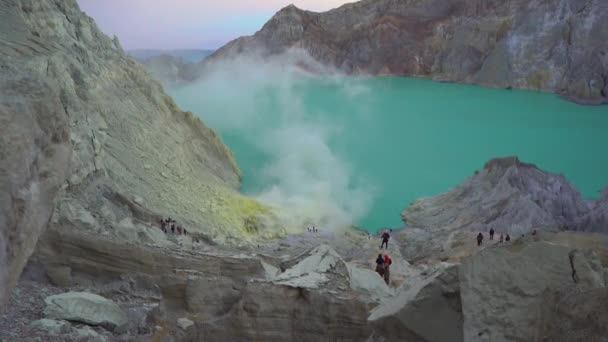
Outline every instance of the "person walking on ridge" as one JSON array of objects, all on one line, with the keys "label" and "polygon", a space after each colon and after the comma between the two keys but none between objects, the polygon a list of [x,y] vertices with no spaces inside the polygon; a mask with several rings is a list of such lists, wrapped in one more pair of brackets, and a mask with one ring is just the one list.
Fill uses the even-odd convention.
[{"label": "person walking on ridge", "polygon": [[390,236],[388,232],[384,232],[382,236],[382,242],[380,250],[381,248],[382,250],[383,246],[386,246],[386,249],[388,249],[388,242],[390,238]]},{"label": "person walking on ridge", "polygon": [[383,277],[387,285],[389,285],[390,279],[390,266],[392,263],[392,261],[386,253],[384,256],[384,273]]},{"label": "person walking on ridge", "polygon": [[493,237],[495,232],[493,228],[491,228],[489,232],[490,238],[490,240],[493,240]]},{"label": "person walking on ridge", "polygon": [[376,260],[376,271],[382,278],[384,275],[385,268],[384,265],[384,259],[381,254],[378,254],[378,256]]},{"label": "person walking on ridge", "polygon": [[482,233],[480,232],[477,236],[477,245],[480,246],[481,246],[483,239],[484,238]]}]

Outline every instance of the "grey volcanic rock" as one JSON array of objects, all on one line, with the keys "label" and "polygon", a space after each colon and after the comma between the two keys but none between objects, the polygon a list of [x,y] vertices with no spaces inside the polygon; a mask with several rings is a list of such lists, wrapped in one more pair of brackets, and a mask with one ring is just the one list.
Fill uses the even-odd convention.
[{"label": "grey volcanic rock", "polygon": [[[408,279],[398,290],[395,297],[387,299],[380,305],[372,310],[368,320],[374,323],[378,335],[386,335],[387,330],[392,332],[389,338],[396,340],[419,340],[441,342],[452,342],[463,341],[462,331],[462,306],[460,298],[459,268],[457,265],[439,264],[437,268],[427,277],[420,276]],[[408,329],[394,329],[397,323]]]},{"label": "grey volcanic rock", "polygon": [[281,10],[253,36],[238,38],[217,51],[209,60],[223,59],[245,54],[278,54],[290,49],[303,49],[320,62],[354,74],[422,76],[438,79],[500,87],[535,89],[557,92],[570,99],[587,103],[607,103],[608,47],[608,3],[603,1],[559,0],[519,0],[497,1],[461,0],[452,1],[430,0],[409,1],[375,0],[363,0],[323,13],[317,13],[301,10],[292,5]]},{"label": "grey volcanic rock", "polygon": [[[402,212],[402,217],[408,225],[416,227],[438,227],[475,230],[486,230],[490,227],[513,234],[529,232],[530,227],[566,227],[573,226],[579,218],[590,210],[577,190],[563,176],[540,170],[535,165],[521,162],[516,156],[490,160],[476,174],[446,193],[434,197],[420,199],[413,202]],[[527,231],[517,231],[520,226],[527,227]]]},{"label": "grey volcanic rock", "polygon": [[543,321],[544,325],[539,336],[548,341],[558,341],[562,340],[571,342],[604,341],[608,335],[608,310],[605,309],[608,304],[608,288],[599,288],[586,291],[575,290],[565,291],[552,291],[545,295],[545,299],[548,304],[543,309]]},{"label": "grey volcanic rock", "polygon": [[[75,0],[10,0],[0,2],[0,118],[2,132],[0,150],[0,303],[6,301],[6,293],[16,282],[40,235],[49,224],[58,229],[80,229],[125,240],[140,242],[142,234],[156,242],[168,244],[167,239],[150,231],[161,217],[171,216],[201,239],[237,242],[247,241],[241,236],[246,232],[245,221],[253,215],[250,207],[262,209],[260,205],[238,193],[241,175],[233,156],[214,131],[205,126],[193,113],[181,111],[158,82],[154,81],[140,64],[124,54],[117,39],[111,39],[100,32],[93,20],[80,11]],[[69,273],[64,268],[51,271],[59,282],[69,282]],[[260,232],[271,236],[283,234],[281,229]]]},{"label": "grey volcanic rock", "polygon": [[601,198],[593,203],[593,206],[589,213],[582,218],[576,228],[581,231],[592,232],[608,233],[608,185],[602,191]]},{"label": "grey volcanic rock", "polygon": [[[587,293],[581,296],[582,302],[590,301],[595,289],[605,290],[605,282],[601,279],[603,271],[594,253],[582,253],[562,245],[528,239],[501,247],[487,249],[463,262],[460,269],[460,288],[464,319],[464,341],[540,341],[544,340],[540,333],[544,329],[545,311],[552,312],[556,301],[551,296],[554,290],[563,293]],[[571,325],[581,326],[580,322],[586,315],[594,315],[591,307],[578,307],[578,312],[569,317],[563,314],[563,307],[557,309],[557,314],[564,318],[564,327]],[[597,337],[600,331],[605,331],[605,327],[599,327],[593,332]],[[577,273],[576,282],[573,275],[573,269]],[[594,326],[590,321],[586,326]],[[573,264],[569,261],[574,258]]]},{"label": "grey volcanic rock", "polygon": [[44,312],[48,318],[57,319],[62,319],[72,321],[81,322],[94,325],[106,325],[115,328],[120,328],[124,326],[128,323],[127,316],[123,310],[115,303],[103,297],[93,294],[85,292],[70,292],[61,294],[50,296],[45,299],[47,305]]},{"label": "grey volcanic rock", "polygon": [[473,232],[486,231],[493,227],[497,233],[496,240],[501,233],[517,236],[529,232],[534,228],[549,230],[574,229],[581,217],[589,212],[588,206],[579,193],[563,176],[543,171],[531,164],[521,162],[515,157],[489,160],[480,171],[450,191],[433,197],[420,199],[413,202],[402,212],[402,219],[413,229],[408,228],[399,233],[406,235],[406,240],[420,241],[420,244],[406,244],[404,255],[421,257],[456,248],[465,240],[474,241]]}]

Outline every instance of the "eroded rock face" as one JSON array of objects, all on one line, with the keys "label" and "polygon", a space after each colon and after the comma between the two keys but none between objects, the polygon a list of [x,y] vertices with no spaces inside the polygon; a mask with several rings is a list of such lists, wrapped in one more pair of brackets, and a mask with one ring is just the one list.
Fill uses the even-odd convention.
[{"label": "eroded rock face", "polygon": [[456,1],[425,0],[417,1],[363,0],[323,13],[317,13],[301,10],[292,5],[281,10],[253,36],[236,39],[217,51],[209,60],[254,53],[277,54],[292,48],[303,49],[320,62],[354,74],[425,76],[437,79],[502,87],[525,88],[558,92],[573,100],[588,103],[608,102],[607,83],[608,58],[605,52],[608,47],[605,37],[608,33],[608,4],[604,2],[572,0],[530,1],[521,0],[499,1],[460,0]]},{"label": "eroded rock face", "polygon": [[477,231],[487,231],[491,227],[498,231],[516,235],[529,232],[532,227],[567,227],[574,226],[579,217],[587,213],[589,209],[577,190],[563,176],[540,170],[534,165],[520,162],[517,156],[490,160],[481,171],[446,193],[433,197],[416,200],[402,212],[402,217],[407,224],[416,227],[430,228],[437,227]]},{"label": "eroded rock face", "polygon": [[[543,310],[551,312],[554,302],[549,295],[554,291],[565,293],[573,291],[592,294],[594,289],[604,289],[603,271],[593,253],[581,253],[568,247],[538,240],[528,239],[499,247],[487,249],[464,261],[460,269],[460,289],[464,320],[464,341],[524,341],[543,340],[540,334],[543,328]],[[592,312],[581,309],[578,314],[585,315]],[[578,317],[566,323],[576,325]]]},{"label": "eroded rock face", "polygon": [[593,202],[593,206],[588,214],[581,218],[580,222],[577,224],[576,229],[581,231],[590,232],[608,233],[608,186],[602,190],[601,194],[601,198]]},{"label": "eroded rock face", "polygon": [[[12,288],[41,234],[50,223],[58,229],[75,228],[141,243],[138,233],[161,217],[171,216],[201,238],[238,241],[247,231],[244,221],[250,214],[242,208],[260,208],[259,204],[238,194],[240,172],[231,153],[216,134],[191,113],[181,111],[158,83],[151,78],[141,65],[125,55],[117,39],[111,39],[100,32],[93,20],[82,13],[74,0],[12,0],[0,2],[0,109],[1,137],[0,156],[0,304],[5,301],[5,291]],[[59,272],[57,276],[65,278],[67,274]]]}]

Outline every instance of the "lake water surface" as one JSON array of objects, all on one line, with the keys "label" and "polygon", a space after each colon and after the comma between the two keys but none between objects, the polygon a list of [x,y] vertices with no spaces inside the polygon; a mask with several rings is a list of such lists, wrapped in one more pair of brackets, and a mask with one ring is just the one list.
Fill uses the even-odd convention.
[{"label": "lake water surface", "polygon": [[[529,91],[492,89],[475,86],[443,83],[411,78],[348,78],[335,81],[312,79],[284,82],[246,82],[242,84],[186,88],[172,91],[181,107],[199,112],[206,123],[217,130],[235,154],[244,174],[243,189],[244,193],[257,193],[276,183],[286,182],[290,188],[301,179],[305,188],[314,177],[325,179],[338,201],[348,201],[364,192],[370,202],[356,205],[345,204],[347,210],[354,211],[359,224],[370,231],[381,227],[401,225],[400,212],[414,199],[447,191],[481,168],[488,159],[500,156],[518,155],[521,160],[534,163],[544,169],[563,174],[579,188],[585,197],[597,197],[601,188],[608,182],[608,106],[584,106],[565,101],[555,95]],[[330,186],[348,177],[347,183],[338,185],[337,190]],[[342,172],[331,174],[338,167]]]}]

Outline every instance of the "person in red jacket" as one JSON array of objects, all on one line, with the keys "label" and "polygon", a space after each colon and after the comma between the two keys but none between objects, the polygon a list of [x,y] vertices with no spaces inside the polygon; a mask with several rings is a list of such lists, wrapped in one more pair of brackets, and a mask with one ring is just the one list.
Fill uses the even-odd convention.
[{"label": "person in red jacket", "polygon": [[390,279],[390,266],[392,263],[392,261],[386,253],[384,256],[384,274],[383,276],[385,281],[387,285],[389,285]]}]

